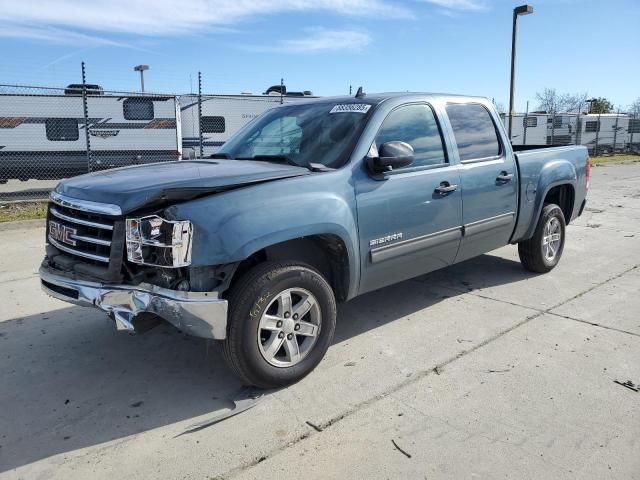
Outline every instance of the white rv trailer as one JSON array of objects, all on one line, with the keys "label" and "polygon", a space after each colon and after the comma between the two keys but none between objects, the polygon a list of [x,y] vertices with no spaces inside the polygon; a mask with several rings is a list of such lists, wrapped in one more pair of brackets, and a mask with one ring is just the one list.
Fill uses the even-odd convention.
[{"label": "white rv trailer", "polygon": [[[622,114],[589,114],[585,115],[581,115],[579,121],[580,125],[578,142],[586,146],[593,155],[597,147],[597,154],[606,153],[612,153],[616,151],[622,151],[628,147],[631,140],[630,126],[637,130],[637,126],[628,115]],[[635,142],[640,141],[638,137]]]},{"label": "white rv trailer", "polygon": [[[90,153],[88,155],[81,85],[70,85],[63,93],[30,95],[0,94],[0,183],[10,179],[57,179],[120,166],[193,158],[211,155],[240,128],[266,110],[280,104],[311,96],[311,92],[284,92],[280,95],[280,86],[270,87],[264,95],[205,95],[199,100],[197,95],[186,95],[179,97],[150,94],[105,95],[100,86],[92,84],[87,101]],[[199,108],[202,108],[202,149],[200,143]]]},{"label": "white rv trailer", "polygon": [[[182,131],[182,159],[210,156],[224,143],[243,126],[267,110],[283,103],[289,103],[304,98],[310,98],[310,91],[302,94],[274,94],[252,95],[248,94],[240,95],[202,95],[200,103],[198,95],[184,95],[179,98],[180,112]],[[198,111],[200,107],[202,110],[200,126]],[[202,149],[200,143],[200,128],[202,128]]]},{"label": "white rv trailer", "polygon": [[82,96],[77,94],[15,95],[11,94],[0,94],[0,181],[8,179],[56,179],[119,166],[180,159],[182,147],[178,105],[174,96],[142,95],[91,95],[87,97],[90,155],[87,154],[87,139]]},{"label": "white rv trailer", "polygon": [[[525,116],[524,114],[517,114],[513,116],[512,140],[512,144],[517,145],[546,145],[547,127],[547,114],[540,114],[532,113]],[[505,127],[508,127],[509,116],[503,117]]]},{"label": "white rv trailer", "polygon": [[[640,119],[631,118],[625,114],[577,114],[561,113],[553,115],[544,113],[514,114],[512,134],[512,144],[517,145],[556,145],[579,144],[587,146],[592,155],[597,145],[598,153],[609,153],[626,149],[640,144]],[[508,117],[503,116],[504,125],[508,127]],[[525,121],[527,126],[525,135]]]}]

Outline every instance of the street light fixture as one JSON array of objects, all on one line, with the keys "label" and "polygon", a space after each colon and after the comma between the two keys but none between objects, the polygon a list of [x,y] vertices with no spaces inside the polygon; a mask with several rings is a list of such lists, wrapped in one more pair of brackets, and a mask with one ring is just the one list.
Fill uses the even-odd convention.
[{"label": "street light fixture", "polygon": [[149,65],[138,65],[134,67],[134,71],[138,71],[140,72],[141,90],[144,94],[144,77],[143,72],[149,69]]},{"label": "street light fixture", "polygon": [[512,124],[514,112],[514,88],[515,72],[516,50],[517,22],[518,16],[527,15],[533,13],[533,6],[529,5],[522,5],[514,8],[513,13],[512,40],[511,63],[510,97],[509,106],[509,116],[508,137],[511,141],[512,131]]}]

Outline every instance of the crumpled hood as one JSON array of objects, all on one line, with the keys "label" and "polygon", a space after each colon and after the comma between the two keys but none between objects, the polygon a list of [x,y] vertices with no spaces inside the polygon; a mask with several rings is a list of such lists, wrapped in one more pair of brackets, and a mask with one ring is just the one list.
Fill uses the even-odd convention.
[{"label": "crumpled hood", "polygon": [[119,205],[125,214],[140,208],[171,202],[185,201],[203,195],[227,190],[250,184],[310,174],[307,168],[289,165],[259,161],[214,159],[216,160],[198,160],[167,162],[121,168],[88,174],[64,180],[56,186],[56,192],[72,198]]}]

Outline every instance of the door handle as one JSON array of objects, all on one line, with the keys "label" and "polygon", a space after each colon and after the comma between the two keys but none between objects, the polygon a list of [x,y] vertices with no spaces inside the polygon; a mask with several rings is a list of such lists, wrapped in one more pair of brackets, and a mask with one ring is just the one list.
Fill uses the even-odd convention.
[{"label": "door handle", "polygon": [[502,171],[496,178],[496,182],[501,183],[506,183],[512,180],[513,178],[513,174],[507,173],[506,171]]},{"label": "door handle", "polygon": [[456,184],[451,184],[446,181],[442,181],[439,186],[435,188],[435,192],[443,196],[453,192],[458,189],[458,185]]}]

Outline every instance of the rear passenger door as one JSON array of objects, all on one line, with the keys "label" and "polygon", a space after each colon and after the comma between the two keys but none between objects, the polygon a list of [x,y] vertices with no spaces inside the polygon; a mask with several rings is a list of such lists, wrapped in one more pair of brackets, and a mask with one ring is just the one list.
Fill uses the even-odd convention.
[{"label": "rear passenger door", "polygon": [[507,149],[497,127],[497,121],[486,107],[479,103],[450,103],[445,106],[454,137],[461,167],[460,172],[462,187],[463,219],[463,236],[458,254],[455,261],[459,262],[508,244],[515,225],[517,205],[517,192],[518,182],[516,166],[511,151]]}]

